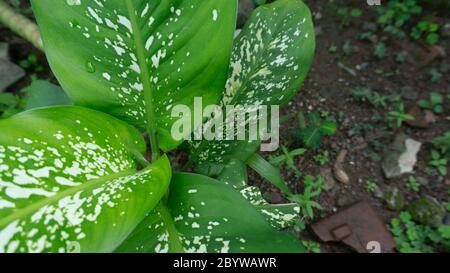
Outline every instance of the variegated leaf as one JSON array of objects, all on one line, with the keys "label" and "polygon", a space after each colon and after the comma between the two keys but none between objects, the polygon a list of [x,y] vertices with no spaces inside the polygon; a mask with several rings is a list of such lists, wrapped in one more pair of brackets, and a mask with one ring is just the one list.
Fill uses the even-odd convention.
[{"label": "variegated leaf", "polygon": [[286,233],[278,232],[269,225],[261,213],[257,210],[235,190],[229,186],[207,177],[195,174],[179,173],[174,175],[171,186],[167,207],[161,205],[149,215],[117,250],[117,252],[214,252],[222,253],[229,252],[300,252],[304,251],[302,244],[294,237]]},{"label": "variegated leaf", "polygon": [[167,190],[171,175],[170,166],[167,157],[163,157],[148,168],[139,171],[132,154],[145,152],[146,146],[142,136],[132,127],[110,116],[96,111],[73,106],[64,106],[31,110],[5,120],[0,120],[0,252],[109,252],[116,248],[144,217],[147,212],[153,209]]},{"label": "variegated leaf", "polygon": [[[242,31],[236,39],[233,47],[230,70],[224,96],[222,100],[222,105],[240,105],[248,112],[257,112],[261,105],[272,105],[283,106],[298,92],[308,73],[312,62],[315,46],[315,40],[314,29],[310,12],[307,6],[300,0],[278,0],[273,3],[261,6],[255,10]],[[199,166],[197,170],[202,173],[210,175],[219,174],[224,165],[232,158],[238,158],[244,162],[257,149],[242,149],[248,146],[249,137],[244,141],[200,141],[191,143],[193,153]],[[259,145],[259,141],[253,141],[252,146]],[[247,124],[250,119],[246,119]]]},{"label": "variegated leaf", "polygon": [[300,208],[296,203],[276,204],[271,204],[266,201],[262,195],[260,189],[256,187],[248,185],[248,181],[247,168],[246,164],[236,159],[232,159],[225,167],[221,174],[219,175],[218,180],[226,185],[232,186],[236,190],[257,209],[261,212],[269,223],[276,229],[283,229],[293,225],[299,217]]},{"label": "variegated leaf", "polygon": [[142,129],[149,127],[158,134],[160,148],[167,150],[175,148],[180,142],[173,139],[170,133],[174,120],[171,116],[171,110],[175,105],[182,104],[193,108],[194,97],[202,97],[205,105],[216,103],[220,100],[227,73],[236,17],[237,0],[94,0],[31,0],[42,35],[49,62],[62,87],[76,104],[109,113]]}]

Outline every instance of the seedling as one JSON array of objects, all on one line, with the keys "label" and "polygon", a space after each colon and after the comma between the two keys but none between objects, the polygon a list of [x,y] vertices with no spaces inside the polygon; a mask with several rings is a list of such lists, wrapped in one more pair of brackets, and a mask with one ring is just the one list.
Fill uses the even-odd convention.
[{"label": "seedling", "polygon": [[307,253],[321,253],[321,248],[319,243],[312,241],[302,241],[304,246],[306,249]]},{"label": "seedling", "polygon": [[303,194],[293,195],[295,196],[290,197],[290,200],[296,202],[300,207],[301,214],[306,218],[313,219],[314,217],[314,209],[322,209],[322,206],[317,202],[313,200],[320,195],[322,191],[327,189],[324,178],[325,177],[319,176],[315,178],[311,176],[306,176],[304,179],[304,189]]},{"label": "seedling", "polygon": [[366,182],[366,191],[369,193],[374,193],[377,187],[377,184],[374,182],[369,180],[367,181]]},{"label": "seedling", "polygon": [[432,141],[433,145],[439,152],[441,154],[447,157],[448,159],[450,156],[450,131],[448,131],[441,136],[437,137]]},{"label": "seedling", "polygon": [[387,108],[389,99],[387,96],[382,95],[377,92],[372,90],[371,88],[362,87],[358,87],[356,88],[352,88],[351,91],[352,95],[356,101],[363,102],[368,102],[375,107],[378,107]]},{"label": "seedling", "polygon": [[423,20],[425,21],[421,21],[412,29],[411,33],[411,37],[417,40],[421,39],[421,38],[425,37],[425,40],[428,44],[433,45],[439,42],[440,38],[439,34],[438,33],[439,29],[439,25],[436,23]]},{"label": "seedling", "polygon": [[420,191],[420,186],[421,186],[413,176],[409,176],[407,186],[413,190],[414,192],[419,193]]},{"label": "seedling", "polygon": [[283,154],[279,156],[270,158],[269,161],[272,165],[279,167],[281,167],[285,164],[287,168],[293,171],[298,178],[302,175],[300,170],[297,167],[294,160],[296,156],[297,157],[302,155],[308,150],[304,149],[297,149],[290,151],[283,145],[281,148]]},{"label": "seedling", "polygon": [[332,53],[333,54],[337,52],[337,46],[334,44],[332,44],[328,49],[329,53]]},{"label": "seedling", "polygon": [[442,114],[444,110],[443,109],[443,97],[440,93],[436,92],[431,92],[429,100],[422,100],[418,101],[418,105],[422,108],[431,110],[437,114]]},{"label": "seedling", "polygon": [[352,95],[356,101],[363,102],[370,102],[372,98],[373,94],[373,93],[372,89],[365,87],[355,87],[357,88],[352,88],[351,91]]},{"label": "seedling", "polygon": [[346,40],[343,46],[342,47],[343,52],[347,55],[351,55],[355,50],[354,46],[352,45],[350,40]]},{"label": "seedling", "polygon": [[330,136],[335,134],[337,127],[336,122],[330,119],[325,119],[325,120],[320,117],[320,113],[314,112],[309,115],[309,120],[307,124],[303,114],[304,113],[299,113],[299,127],[296,131],[296,135],[298,139],[302,140],[306,147],[317,149],[321,146],[321,140],[323,136]]},{"label": "seedling", "polygon": [[341,27],[348,27],[351,23],[351,19],[361,17],[363,14],[363,10],[358,8],[350,8],[352,9],[345,7],[339,7],[337,11],[338,14],[341,18]]},{"label": "seedling", "polygon": [[329,157],[329,153],[328,151],[324,151],[324,152],[315,156],[314,157],[314,161],[318,163],[318,164],[322,166],[327,165],[330,161]]},{"label": "seedling", "polygon": [[437,150],[433,149],[432,148],[431,155],[431,160],[429,161],[429,165],[433,167],[437,170],[440,175],[445,176],[447,175],[447,169],[448,159],[442,156]]},{"label": "seedling", "polygon": [[407,53],[405,51],[401,51],[397,53],[396,53],[395,57],[395,61],[399,63],[403,63],[406,61]]},{"label": "seedling", "polygon": [[373,54],[376,58],[380,59],[384,58],[387,54],[387,50],[386,46],[384,42],[377,42],[374,46]]},{"label": "seedling", "polygon": [[431,82],[436,83],[434,82],[439,82],[442,78],[443,76],[441,72],[437,69],[435,68],[431,68],[433,69],[430,69],[428,73],[430,77]]},{"label": "seedling", "polygon": [[29,71],[34,74],[44,71],[44,67],[39,61],[37,57],[34,53],[32,53],[28,55],[27,58],[19,62],[19,65],[23,68]]},{"label": "seedling", "polygon": [[388,113],[388,118],[390,122],[390,127],[396,128],[400,128],[404,122],[410,120],[414,120],[414,117],[406,113],[405,112],[403,103],[399,103],[398,105],[397,103],[397,109],[396,111],[392,111]]}]

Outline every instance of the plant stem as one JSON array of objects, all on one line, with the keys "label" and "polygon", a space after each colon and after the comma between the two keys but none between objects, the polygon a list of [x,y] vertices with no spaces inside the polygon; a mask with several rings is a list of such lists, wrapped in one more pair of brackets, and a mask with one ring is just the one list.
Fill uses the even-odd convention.
[{"label": "plant stem", "polygon": [[150,164],[140,152],[133,148],[130,148],[133,146],[129,145],[128,144],[128,149],[130,153],[131,153],[134,159],[144,168],[148,167]]},{"label": "plant stem", "polygon": [[142,37],[142,33],[139,27],[139,24],[137,20],[136,10],[131,0],[126,0],[126,3],[132,27],[134,36],[134,40],[136,45],[136,52],[139,65],[141,69],[141,76],[142,82],[144,89],[143,93],[145,102],[147,122],[147,131],[150,143],[152,159],[152,162],[154,162],[160,157],[160,153],[157,141],[156,128],[156,121],[153,102],[153,95],[154,89],[152,84],[150,81],[150,74],[145,55],[144,41]]},{"label": "plant stem", "polygon": [[44,51],[44,48],[40,33],[37,25],[24,16],[16,12],[7,4],[4,1],[0,0],[0,22],[13,31],[42,51]]}]

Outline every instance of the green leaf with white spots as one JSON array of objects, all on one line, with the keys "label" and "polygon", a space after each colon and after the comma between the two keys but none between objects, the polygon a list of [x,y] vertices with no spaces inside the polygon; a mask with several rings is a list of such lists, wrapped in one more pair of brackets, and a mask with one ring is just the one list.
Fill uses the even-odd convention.
[{"label": "green leaf with white spots", "polygon": [[125,123],[105,114],[96,111],[74,106],[62,106],[31,110],[0,121],[0,252],[109,252],[115,249],[143,219],[148,212],[156,206],[167,190],[171,175],[170,164],[165,156],[151,166],[139,171],[133,154],[146,152],[145,142],[139,132]]},{"label": "green leaf with white spots", "polygon": [[204,105],[214,104],[219,101],[226,81],[236,17],[237,0],[105,0],[32,0],[33,9],[39,24],[48,59],[53,71],[64,89],[76,104],[109,113],[142,129],[150,127],[159,139],[159,146],[164,150],[172,150],[182,141],[175,141],[170,134],[172,125],[177,120],[170,117],[172,108],[178,104],[186,105],[193,109],[194,97],[202,97]]},{"label": "green leaf with white spots", "polygon": [[273,227],[280,230],[291,226],[295,224],[296,220],[299,219],[300,208],[296,203],[273,204],[268,203],[261,194],[261,191],[258,187],[248,186],[240,190],[241,195],[253,205],[266,219],[269,224]]},{"label": "green leaf with white spots", "polygon": [[[289,102],[299,90],[309,71],[313,58],[315,47],[315,35],[310,10],[301,0],[278,0],[273,3],[261,6],[254,11],[241,33],[236,39],[233,48],[229,75],[221,105],[240,105],[248,112],[255,112],[260,110],[257,106],[264,105],[277,105],[282,106]],[[222,166],[237,153],[244,162],[253,153],[242,154],[242,145],[246,145],[246,141],[239,141],[201,141],[192,143],[194,154],[200,163],[198,171],[205,174],[218,174],[205,171],[209,169],[220,170],[217,165]],[[244,121],[248,124],[250,117]]]},{"label": "green leaf with white spots", "polygon": [[229,186],[207,177],[195,174],[178,173],[173,176],[167,207],[161,205],[149,215],[117,250],[119,252],[231,252],[304,252],[303,245],[293,236],[276,230],[268,224],[262,214],[257,210],[235,190]]},{"label": "green leaf with white spots", "polygon": [[276,229],[283,229],[293,225],[295,222],[299,215],[300,209],[298,205],[294,203],[278,204],[270,204],[263,197],[259,188],[252,186],[248,186],[248,181],[247,168],[246,164],[236,159],[232,159],[224,168],[221,174],[219,175],[218,180],[226,185],[230,185],[235,189],[240,192],[240,194],[265,216],[266,220]]}]

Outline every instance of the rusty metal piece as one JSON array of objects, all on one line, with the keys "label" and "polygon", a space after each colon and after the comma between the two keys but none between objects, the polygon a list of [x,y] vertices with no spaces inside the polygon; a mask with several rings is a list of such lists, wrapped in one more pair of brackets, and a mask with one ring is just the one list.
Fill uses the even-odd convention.
[{"label": "rusty metal piece", "polygon": [[392,236],[386,228],[384,223],[379,217],[371,206],[367,202],[362,201],[312,225],[312,229],[317,236],[324,242],[341,242],[349,246],[359,253],[367,253],[372,251],[374,245],[378,245],[380,253],[385,253],[392,252],[396,246]]},{"label": "rusty metal piece", "polygon": [[341,241],[347,238],[352,235],[352,231],[350,227],[346,224],[338,227],[337,227],[332,230],[331,231],[332,234],[334,239],[337,241]]}]

